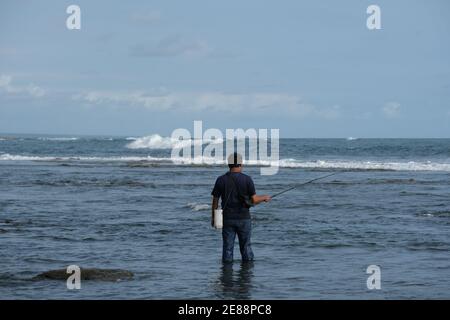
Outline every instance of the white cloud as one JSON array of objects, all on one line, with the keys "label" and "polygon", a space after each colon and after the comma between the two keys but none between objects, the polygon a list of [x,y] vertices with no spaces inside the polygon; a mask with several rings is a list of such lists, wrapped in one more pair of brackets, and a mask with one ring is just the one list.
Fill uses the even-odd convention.
[{"label": "white cloud", "polygon": [[383,114],[388,118],[393,118],[397,117],[400,113],[400,109],[401,105],[397,102],[389,102],[385,104],[382,109]]},{"label": "white cloud", "polygon": [[160,57],[183,56],[206,56],[213,52],[213,50],[206,41],[199,39],[191,39],[178,35],[172,35],[174,36],[165,37],[155,44],[139,44],[130,48],[130,55],[138,57]]},{"label": "white cloud", "polygon": [[300,96],[281,93],[248,93],[244,94],[236,93],[208,92],[177,92],[173,93],[163,92],[151,94],[139,91],[129,92],[91,91],[73,96],[73,99],[84,102],[90,105],[132,107],[140,107],[155,111],[208,112],[225,112],[233,114],[252,114],[275,115],[301,117],[309,116],[327,119],[336,119],[340,114],[340,110],[339,106],[334,106],[330,108],[319,108],[310,104],[303,102]]},{"label": "white cloud", "polygon": [[11,76],[5,75],[1,75],[0,78],[0,88],[8,88],[6,87],[10,86],[11,80],[12,80]]},{"label": "white cloud", "polygon": [[24,86],[14,85],[12,84],[13,80],[13,78],[9,75],[0,75],[0,90],[10,94],[23,94],[38,98],[44,96],[45,94],[45,90],[33,84],[29,84]]}]

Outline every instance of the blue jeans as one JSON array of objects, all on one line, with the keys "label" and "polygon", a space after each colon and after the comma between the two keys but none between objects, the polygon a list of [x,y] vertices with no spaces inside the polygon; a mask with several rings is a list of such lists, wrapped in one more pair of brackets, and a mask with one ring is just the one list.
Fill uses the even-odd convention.
[{"label": "blue jeans", "polygon": [[250,240],[251,236],[251,219],[224,219],[223,227],[222,231],[223,243],[223,251],[222,258],[223,262],[229,262],[233,261],[233,255],[235,238],[236,234],[238,235],[240,250],[243,261],[253,261],[254,255],[251,248],[251,244]]}]

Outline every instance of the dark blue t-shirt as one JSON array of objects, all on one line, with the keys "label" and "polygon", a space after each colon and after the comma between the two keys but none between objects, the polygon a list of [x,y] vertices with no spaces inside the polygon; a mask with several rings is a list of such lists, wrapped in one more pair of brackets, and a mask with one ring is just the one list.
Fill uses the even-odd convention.
[{"label": "dark blue t-shirt", "polygon": [[[216,182],[211,194],[217,198],[221,198],[224,219],[249,219],[250,215],[249,210],[240,198],[238,193],[236,187],[239,189],[240,194],[245,196],[250,197],[256,194],[253,180],[248,176],[242,173],[234,172],[229,172],[217,178]],[[229,175],[232,175],[236,183],[236,186],[234,184]],[[226,208],[224,208],[226,200]],[[227,202],[227,197],[229,198]]]}]

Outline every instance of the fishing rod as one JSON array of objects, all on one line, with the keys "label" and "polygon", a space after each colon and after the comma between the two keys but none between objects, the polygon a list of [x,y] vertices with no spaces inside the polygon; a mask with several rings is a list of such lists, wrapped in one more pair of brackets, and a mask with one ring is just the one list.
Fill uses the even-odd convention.
[{"label": "fishing rod", "polygon": [[294,186],[277,193],[271,196],[271,198],[273,198],[285,193],[298,187],[304,185],[311,183],[315,181],[323,179],[337,174],[342,172],[334,172],[334,173],[319,177],[308,181],[299,185]]},{"label": "fishing rod", "polygon": [[413,196],[417,195],[422,196],[431,196],[445,198],[449,199],[449,195],[432,194],[424,193],[403,192],[402,191],[401,195],[409,196]]}]

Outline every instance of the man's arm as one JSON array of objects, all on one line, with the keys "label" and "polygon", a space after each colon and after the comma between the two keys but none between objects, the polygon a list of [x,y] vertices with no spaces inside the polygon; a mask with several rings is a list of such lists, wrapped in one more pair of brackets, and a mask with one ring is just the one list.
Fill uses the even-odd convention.
[{"label": "man's arm", "polygon": [[269,202],[271,199],[272,198],[268,195],[256,195],[256,194],[251,197],[251,199],[253,204],[256,205],[262,202]]},{"label": "man's arm", "polygon": [[249,177],[248,176],[247,185],[248,191],[251,196],[252,203],[255,205],[256,205],[262,202],[269,202],[271,199],[272,198],[268,195],[257,195],[256,192],[253,180]]},{"label": "man's arm", "polygon": [[214,227],[214,210],[218,208],[218,206],[219,198],[213,196],[212,203],[212,211],[211,222],[211,226]]}]

